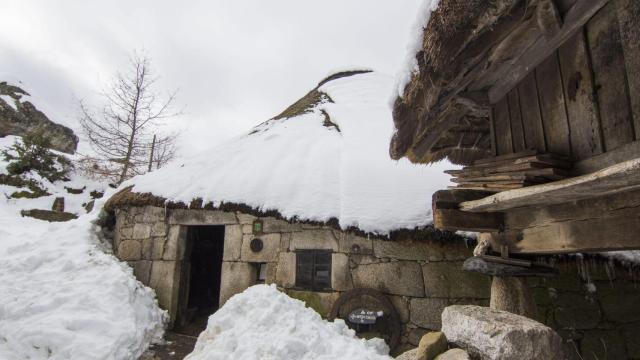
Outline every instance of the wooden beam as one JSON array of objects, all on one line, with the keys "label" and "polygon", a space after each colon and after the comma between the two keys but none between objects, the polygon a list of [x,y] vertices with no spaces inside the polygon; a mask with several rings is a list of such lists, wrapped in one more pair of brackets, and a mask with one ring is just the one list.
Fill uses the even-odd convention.
[{"label": "wooden beam", "polygon": [[456,231],[490,232],[502,230],[503,225],[503,213],[473,213],[452,209],[435,209],[433,215],[434,227],[439,230]]},{"label": "wooden beam", "polygon": [[512,242],[509,247],[510,253],[551,254],[581,252],[592,252],[640,249],[640,208],[631,208],[603,213],[602,217],[585,220],[579,219],[550,223],[544,226],[533,227],[523,230],[520,236],[520,240]]},{"label": "wooden beam", "polygon": [[559,32],[551,38],[541,37],[529,48],[523,53],[514,65],[489,91],[489,98],[491,103],[495,103],[502,99],[512,89],[533,69],[544,60],[550,56],[558,47],[572,36],[577,31],[601,8],[610,0],[578,0],[565,16],[563,25]]},{"label": "wooden beam", "polygon": [[440,139],[443,133],[447,131],[453,127],[458,125],[461,119],[465,116],[468,111],[468,108],[464,106],[457,106],[454,104],[445,111],[439,114],[438,119],[436,119],[436,125],[429,128],[427,134],[423,134],[418,138],[420,139],[412,148],[413,155],[418,159],[424,157]]},{"label": "wooden beam", "polygon": [[476,212],[495,212],[524,207],[543,206],[603,196],[629,190],[640,188],[640,158],[617,164],[593,173],[546,184],[531,186],[502,192],[486,198],[461,203],[460,208],[465,211]]},{"label": "wooden beam", "polygon": [[541,31],[547,39],[551,39],[559,33],[562,27],[563,23],[560,13],[553,0],[539,0],[536,12],[536,18],[537,24]]},{"label": "wooden beam", "polygon": [[551,254],[558,253],[620,250],[640,249],[640,237],[637,236],[640,224],[640,190],[634,190],[601,197],[542,207],[514,209],[505,213],[505,230],[500,233],[492,233],[488,239],[494,251],[506,245],[511,253]]},{"label": "wooden beam", "polygon": [[572,172],[575,175],[583,175],[594,172],[619,163],[638,158],[640,158],[640,140],[638,140],[627,144],[613,150],[576,162],[573,167]]},{"label": "wooden beam", "polygon": [[432,197],[432,205],[434,225],[437,229],[453,231],[461,230],[468,231],[497,231],[502,228],[503,220],[502,214],[493,214],[487,217],[486,214],[476,214],[465,212],[458,210],[459,204],[464,201],[479,199],[488,196],[492,192],[473,190],[454,189],[450,190],[440,190],[435,192]]}]

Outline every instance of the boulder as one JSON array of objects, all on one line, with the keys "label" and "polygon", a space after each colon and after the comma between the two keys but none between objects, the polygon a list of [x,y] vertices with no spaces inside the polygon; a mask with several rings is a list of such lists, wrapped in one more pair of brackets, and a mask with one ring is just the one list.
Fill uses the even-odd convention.
[{"label": "boulder", "polygon": [[469,355],[465,350],[457,348],[455,348],[447,351],[439,355],[434,359],[437,360],[471,360],[470,356]]},{"label": "boulder", "polygon": [[549,327],[528,318],[507,312],[474,305],[455,305],[446,307],[442,314],[442,330],[449,341],[466,350],[473,356],[483,359],[544,359],[548,360],[563,359],[563,350],[561,337]]},{"label": "boulder", "polygon": [[447,351],[448,345],[447,339],[442,332],[430,332],[425,335],[421,339],[416,352],[415,360],[431,360],[435,359],[438,355],[443,353]]},{"label": "boulder", "polygon": [[403,353],[394,359],[399,360],[414,360],[416,356],[417,350],[418,349],[413,349]]},{"label": "boulder", "polygon": [[77,215],[71,213],[54,211],[50,210],[30,209],[32,210],[23,210],[20,212],[22,217],[30,217],[41,220],[52,222],[63,222],[73,220],[77,218]]}]

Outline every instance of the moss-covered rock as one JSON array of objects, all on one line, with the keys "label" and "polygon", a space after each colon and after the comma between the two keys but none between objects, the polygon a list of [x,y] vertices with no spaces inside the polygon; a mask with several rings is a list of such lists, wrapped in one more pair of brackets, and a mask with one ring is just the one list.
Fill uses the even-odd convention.
[{"label": "moss-covered rock", "polygon": [[62,212],[46,210],[34,209],[29,210],[21,210],[21,216],[25,217],[30,217],[41,220],[52,222],[60,222],[69,221],[77,218],[78,217],[74,214],[66,212]]}]

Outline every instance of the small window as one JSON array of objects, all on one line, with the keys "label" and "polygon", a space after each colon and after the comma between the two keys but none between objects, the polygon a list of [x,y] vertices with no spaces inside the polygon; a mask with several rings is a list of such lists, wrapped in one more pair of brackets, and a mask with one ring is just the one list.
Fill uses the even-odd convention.
[{"label": "small window", "polygon": [[265,263],[256,263],[255,266],[257,272],[256,283],[259,284],[264,284],[266,280],[266,270],[267,264]]},{"label": "small window", "polygon": [[326,290],[331,289],[331,259],[332,255],[330,251],[322,250],[303,250],[296,252],[296,287],[313,290]]}]

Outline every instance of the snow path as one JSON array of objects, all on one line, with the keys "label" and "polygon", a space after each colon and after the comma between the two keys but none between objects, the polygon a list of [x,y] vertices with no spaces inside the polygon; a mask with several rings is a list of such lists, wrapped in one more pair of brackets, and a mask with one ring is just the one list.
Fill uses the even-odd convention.
[{"label": "snow path", "polygon": [[[137,359],[150,343],[161,338],[166,315],[157,305],[154,292],[137,281],[128,265],[117,260],[97,237],[97,228],[93,223],[103,202],[110,194],[97,203],[92,213],[81,215],[79,219],[64,223],[51,223],[20,216],[20,210],[35,208],[49,210],[55,196],[65,196],[68,211],[84,214],[81,204],[89,199],[89,190],[99,189],[99,185],[74,175],[72,182],[51,184],[43,182],[52,196],[35,199],[8,199],[4,197],[18,189],[0,184],[0,315],[0,360],[43,359],[57,360],[76,359],[80,360]],[[66,192],[63,186],[80,187],[88,185],[83,194],[73,195]],[[0,149],[12,144],[15,137],[0,139]],[[0,158],[0,173],[4,173],[6,165]]]}]

